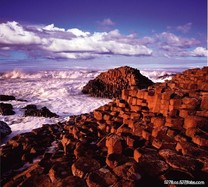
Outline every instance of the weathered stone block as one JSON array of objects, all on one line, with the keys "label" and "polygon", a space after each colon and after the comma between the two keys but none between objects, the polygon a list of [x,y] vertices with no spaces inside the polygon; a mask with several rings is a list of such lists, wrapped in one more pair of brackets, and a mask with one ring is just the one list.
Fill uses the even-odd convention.
[{"label": "weathered stone block", "polygon": [[114,134],[112,134],[106,138],[106,146],[108,150],[108,154],[112,154],[113,153],[118,154],[122,154],[123,149],[122,144],[122,139],[123,141],[122,137]]}]

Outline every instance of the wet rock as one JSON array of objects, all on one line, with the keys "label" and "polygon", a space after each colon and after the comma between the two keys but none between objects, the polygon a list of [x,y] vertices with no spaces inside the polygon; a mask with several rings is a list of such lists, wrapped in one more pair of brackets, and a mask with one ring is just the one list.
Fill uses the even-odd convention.
[{"label": "wet rock", "polygon": [[113,170],[113,172],[119,177],[125,180],[134,181],[140,180],[141,178],[141,176],[137,165],[135,165],[137,164],[132,162],[128,162],[124,164],[116,167]]},{"label": "wet rock", "polygon": [[103,97],[110,98],[117,97],[121,97],[122,90],[124,89],[128,89],[133,86],[140,89],[146,88],[154,83],[146,77],[141,74],[139,70],[126,66],[124,67],[116,68],[100,74],[100,75],[93,80],[89,81],[89,83],[83,87],[82,93],[86,94],[90,94],[92,96]]},{"label": "wet rock", "polygon": [[155,149],[145,148],[139,148],[134,151],[134,158],[138,163],[138,165],[141,171],[145,173],[145,175],[147,174],[151,176],[157,176],[162,173],[166,171],[169,168],[167,164],[162,160],[159,157],[156,150]]},{"label": "wet rock", "polygon": [[9,95],[0,95],[0,101],[7,101],[11,100],[15,100],[17,99],[13,96]]},{"label": "wet rock", "polygon": [[80,178],[75,176],[68,176],[70,177],[66,177],[66,178],[59,181],[54,184],[53,185],[53,186],[60,187],[86,187],[86,185],[83,179]]},{"label": "wet rock", "polygon": [[71,174],[71,172],[70,165],[67,163],[55,163],[49,171],[49,176],[51,181],[53,182],[57,180],[65,178]]},{"label": "wet rock", "polygon": [[107,163],[108,167],[112,168],[116,168],[115,167],[120,165],[128,161],[128,158],[123,155],[119,154],[111,153],[113,154],[108,154],[106,158],[106,165]]},{"label": "wet rock", "polygon": [[13,111],[13,106],[11,104],[1,103],[0,104],[0,115],[12,115],[16,113]]},{"label": "wet rock", "polygon": [[101,167],[100,163],[96,160],[95,159],[91,159],[84,157],[77,159],[75,163],[72,166],[72,172],[74,176],[79,176],[77,177],[83,178],[86,174],[98,169]]},{"label": "wet rock", "polygon": [[117,181],[117,177],[108,169],[104,168],[100,168],[99,170],[94,171],[90,173],[86,180],[88,186],[91,187],[97,187],[110,186],[116,183]]},{"label": "wet rock", "polygon": [[90,144],[82,143],[78,142],[76,145],[76,146],[74,150],[74,154],[76,158],[83,157],[89,157],[89,159],[95,157],[96,157],[96,153],[97,149],[96,145],[92,144]]},{"label": "wet rock", "polygon": [[120,180],[120,181],[113,185],[113,187],[125,187],[123,186],[128,187],[137,187],[136,183],[133,181],[124,180]]},{"label": "wet rock", "polygon": [[184,180],[193,180],[194,177],[188,172],[182,171],[184,170],[175,169],[171,169],[169,170],[164,174],[161,176],[161,178],[163,181],[166,180],[173,180],[177,181]]},{"label": "wet rock", "polygon": [[54,113],[53,113],[46,107],[40,108],[42,109],[37,109],[37,106],[35,105],[28,105],[23,109],[26,109],[24,115],[26,116],[30,116],[45,117],[50,117],[48,118],[54,117],[58,117],[58,115]]},{"label": "wet rock", "polygon": [[178,154],[174,151],[169,149],[164,149],[159,151],[159,155],[163,157],[165,160],[172,168],[184,170],[188,172],[193,172],[199,170],[202,166],[197,160],[187,156],[183,156]]},{"label": "wet rock", "polygon": [[39,175],[41,174],[36,174],[34,175],[33,175],[25,180],[21,185],[23,187],[52,187],[54,186],[51,182],[49,177],[47,175],[43,174]]},{"label": "wet rock", "polygon": [[121,154],[123,149],[122,146],[122,137],[114,134],[113,134],[109,136],[108,136],[106,140],[106,146],[108,149],[108,154],[112,154],[113,153],[117,154]]},{"label": "wet rock", "polygon": [[11,134],[12,130],[11,132],[11,128],[5,123],[6,122],[0,121],[0,141],[6,136],[10,134]]}]

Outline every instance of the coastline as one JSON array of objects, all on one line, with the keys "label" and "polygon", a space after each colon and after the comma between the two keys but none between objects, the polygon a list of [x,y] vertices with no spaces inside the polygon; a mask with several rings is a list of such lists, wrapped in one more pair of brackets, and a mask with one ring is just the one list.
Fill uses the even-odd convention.
[{"label": "coastline", "polygon": [[[5,151],[10,150],[9,146],[20,149],[18,153],[20,157],[17,161],[22,164],[41,155],[43,155],[38,163],[38,168],[44,168],[48,160],[51,165],[49,171],[45,173],[43,171],[45,183],[50,185],[65,182],[57,175],[51,174],[56,172],[53,160],[60,164],[57,168],[62,168],[65,161],[71,169],[72,174],[69,173],[63,176],[67,180],[74,180],[79,177],[78,181],[90,184],[96,182],[89,176],[94,175],[98,176],[102,175],[102,169],[105,168],[109,175],[114,177],[113,183],[123,183],[127,182],[133,186],[139,184],[150,184],[155,183],[161,185],[163,180],[169,180],[168,176],[174,177],[172,173],[185,176],[190,179],[195,180],[205,180],[207,173],[206,165],[207,147],[207,142],[201,133],[197,135],[199,127],[203,131],[207,131],[205,126],[207,123],[207,82],[206,84],[208,67],[201,69],[188,70],[175,76],[172,80],[161,83],[157,83],[147,89],[141,90],[136,89],[128,90],[122,92],[122,97],[102,106],[91,113],[75,116],[71,116],[67,122],[55,124],[51,126],[45,125],[41,128],[35,129],[31,132],[16,136],[4,146],[1,149],[6,164],[11,158]],[[29,149],[25,148],[20,148],[21,143],[31,145],[31,141],[38,141],[45,133],[48,135],[43,140],[45,148],[49,148],[54,143],[55,149],[51,152],[43,152],[38,142],[36,146]],[[22,176],[28,174],[30,175],[23,183],[34,180],[34,176],[31,171],[37,171],[35,166],[32,170],[27,169],[16,177],[14,181],[10,179],[8,183],[14,183]],[[123,171],[127,169],[132,168],[129,176],[125,177]],[[83,170],[79,165],[80,163],[89,165],[89,169]],[[30,158],[22,157],[23,153],[29,151]],[[192,154],[197,151],[198,157]],[[33,154],[30,149],[35,149]],[[50,159],[45,159],[47,154]],[[8,168],[5,165],[4,169],[7,170]],[[154,180],[149,181],[148,177]],[[89,163],[89,158],[93,161]],[[106,183],[108,178],[104,178]],[[85,146],[89,148],[86,151]]]}]

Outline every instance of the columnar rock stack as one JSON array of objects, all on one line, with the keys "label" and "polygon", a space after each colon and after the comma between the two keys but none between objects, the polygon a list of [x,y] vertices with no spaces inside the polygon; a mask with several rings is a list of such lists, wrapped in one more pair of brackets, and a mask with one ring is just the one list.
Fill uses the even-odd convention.
[{"label": "columnar rock stack", "polygon": [[[20,185],[25,186],[62,186],[111,186],[115,187],[124,186],[164,186],[164,180],[172,180],[177,181],[181,180],[204,181],[207,185],[208,171],[208,141],[207,137],[208,129],[208,67],[205,68],[189,70],[175,76],[172,80],[150,86],[146,89],[141,90],[134,88],[122,91],[122,96],[88,114],[84,114],[77,116],[73,116],[65,123],[52,126],[45,126],[37,130],[33,130],[32,134],[21,135],[14,138],[1,148],[1,155],[6,163],[8,164],[15,152],[19,160],[15,162],[21,165],[29,161],[32,163],[32,159],[39,157],[39,161],[33,164],[23,172],[11,172],[9,176],[5,176],[3,182],[7,186],[16,186]],[[43,147],[48,147],[45,151],[37,149],[40,141],[34,142],[39,139],[43,138],[44,142]],[[4,169],[4,174],[10,169],[19,168],[13,162]],[[27,157],[24,150],[28,150]],[[48,136],[48,143],[46,140]],[[14,151],[15,148],[19,150]]]},{"label": "columnar rock stack", "polygon": [[134,88],[141,89],[146,88],[154,83],[146,77],[141,74],[139,70],[126,66],[118,68],[112,69],[106,72],[102,73],[97,77],[93,80],[89,81],[89,83],[83,87],[82,93],[86,94],[90,94],[92,96],[108,98],[113,98],[120,97],[121,95],[121,91],[124,89]]}]

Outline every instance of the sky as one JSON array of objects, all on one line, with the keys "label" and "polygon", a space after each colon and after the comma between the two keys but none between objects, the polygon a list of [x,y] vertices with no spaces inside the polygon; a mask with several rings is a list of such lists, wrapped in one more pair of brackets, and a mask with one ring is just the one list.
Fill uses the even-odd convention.
[{"label": "sky", "polygon": [[166,63],[172,66],[177,65],[190,64],[198,66],[207,65],[207,0],[60,0],[0,0],[0,66],[11,66],[23,62],[37,64],[42,61],[49,61],[55,63],[65,62],[70,63],[82,62],[82,64],[109,64],[116,63],[117,65],[122,64],[146,63],[150,65],[155,64],[159,67]]}]

